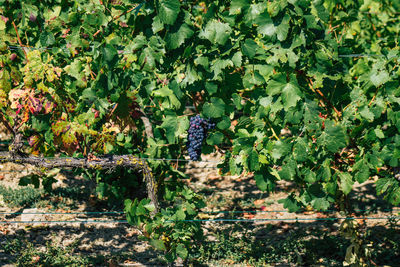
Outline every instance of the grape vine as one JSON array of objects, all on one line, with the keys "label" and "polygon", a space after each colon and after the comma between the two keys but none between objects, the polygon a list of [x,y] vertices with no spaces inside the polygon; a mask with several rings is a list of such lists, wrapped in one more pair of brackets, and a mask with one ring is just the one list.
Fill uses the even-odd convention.
[{"label": "grape vine", "polygon": [[[392,173],[400,164],[400,77],[398,37],[400,33],[400,2],[392,0],[344,1],[329,0],[181,1],[177,0],[137,1],[18,1],[0,0],[0,120],[17,139],[12,148],[28,154],[52,157],[59,155],[86,158],[104,155],[132,155],[149,158],[181,159],[188,152],[191,160],[199,160],[202,153],[209,153],[222,146],[225,154],[220,166],[222,172],[238,175],[251,174],[262,191],[273,191],[279,179],[294,183],[294,189],[282,202],[285,208],[293,212],[306,208],[325,211],[334,205],[346,211],[351,204],[345,201],[356,183],[363,183],[376,176],[376,193],[394,205],[400,205],[400,181]],[[131,195],[124,195],[128,221],[138,227],[145,227],[146,236],[152,245],[164,251],[169,260],[186,257],[201,232],[200,224],[176,221],[196,218],[197,212],[204,205],[200,196],[182,183],[184,162],[157,161],[148,159],[148,163],[153,172],[160,200],[160,211],[156,215],[149,199],[131,199]],[[98,171],[96,178],[100,191],[122,192],[126,186],[110,179]],[[186,104],[194,105],[198,115],[188,120]],[[30,146],[22,145],[26,139]]]}]

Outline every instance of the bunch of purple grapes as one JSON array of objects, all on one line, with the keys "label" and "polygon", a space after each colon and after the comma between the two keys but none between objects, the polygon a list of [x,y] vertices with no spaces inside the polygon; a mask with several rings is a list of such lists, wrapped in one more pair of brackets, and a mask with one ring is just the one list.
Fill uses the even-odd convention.
[{"label": "bunch of purple grapes", "polygon": [[194,117],[190,117],[190,126],[188,132],[188,138],[187,146],[188,152],[191,160],[195,160],[195,161],[199,159],[201,154],[201,148],[203,140],[205,139],[208,131],[214,128],[215,128],[215,123],[213,123],[209,120],[201,118],[199,114]]}]

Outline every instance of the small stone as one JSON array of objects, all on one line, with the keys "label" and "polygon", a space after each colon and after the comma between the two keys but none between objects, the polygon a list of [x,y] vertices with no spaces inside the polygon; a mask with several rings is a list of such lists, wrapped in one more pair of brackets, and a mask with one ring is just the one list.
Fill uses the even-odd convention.
[{"label": "small stone", "polygon": [[32,208],[34,209],[24,209],[21,215],[21,219],[20,220],[24,222],[35,221],[41,221],[45,220],[44,215],[40,214],[36,214],[41,212],[36,208]]}]

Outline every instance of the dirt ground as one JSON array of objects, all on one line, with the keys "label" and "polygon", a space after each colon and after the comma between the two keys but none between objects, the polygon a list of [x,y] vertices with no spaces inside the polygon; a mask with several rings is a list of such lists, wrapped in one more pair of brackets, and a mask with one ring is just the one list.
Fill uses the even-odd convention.
[{"label": "dirt ground", "polygon": [[[124,263],[133,266],[151,265],[157,258],[156,252],[148,245],[138,239],[138,232],[126,223],[87,223],[88,220],[105,221],[125,221],[124,214],[68,214],[68,212],[99,212],[108,210],[98,208],[94,195],[87,195],[85,203],[85,197],[75,201],[74,209],[70,209],[68,201],[62,208],[50,211],[56,213],[67,213],[65,214],[28,214],[32,213],[44,213],[49,212],[48,207],[36,208],[27,208],[13,209],[9,208],[0,200],[0,213],[21,213],[19,214],[0,214],[0,221],[46,221],[42,223],[21,224],[15,223],[0,224],[0,243],[17,238],[23,239],[34,244],[36,248],[44,250],[48,242],[58,247],[65,248],[75,244],[74,254],[87,255],[95,255],[132,254],[132,259]],[[31,172],[34,168],[30,166],[21,166],[14,164],[8,163],[0,165],[1,175],[0,184],[6,187],[18,188],[19,178]],[[53,188],[77,187],[87,192],[94,191],[86,189],[94,189],[94,184],[80,177],[69,177],[63,174],[59,174],[55,177],[58,181]],[[0,250],[0,265],[8,263],[13,260],[13,256],[6,254]],[[53,223],[46,223],[50,221],[80,221],[82,222],[66,223],[61,222]],[[52,201],[63,201],[62,197],[55,197]],[[110,262],[104,262],[105,266],[109,266]],[[8,173],[4,170],[13,170]]]},{"label": "dirt ground", "polygon": [[[194,162],[188,163],[187,173],[190,177],[188,184],[197,191],[203,193],[206,198],[207,206],[203,211],[221,211],[244,210],[249,212],[235,214],[234,218],[245,219],[267,219],[271,221],[260,221],[242,224],[243,231],[252,233],[256,239],[268,239],[273,242],[274,238],[281,238],[287,233],[295,231],[307,231],[311,232],[317,227],[321,230],[335,233],[339,227],[341,221],[325,222],[317,219],[331,217],[343,217],[338,213],[328,213],[312,212],[293,214],[286,212],[282,205],[276,201],[286,197],[287,193],[294,190],[291,184],[286,182],[280,182],[275,193],[269,194],[259,191],[252,176],[223,176],[218,173],[217,162],[220,158],[217,154],[203,157],[204,162]],[[0,244],[16,238],[23,238],[34,244],[38,249],[45,249],[47,241],[63,248],[76,244],[73,253],[85,255],[110,255],[123,253],[132,255],[130,259],[118,263],[127,266],[140,266],[159,265],[158,254],[147,244],[139,240],[137,231],[125,223],[106,223],[86,224],[86,220],[112,221],[125,219],[123,215],[96,215],[90,216],[75,214],[32,215],[26,213],[49,212],[47,207],[35,208],[10,209],[0,200],[0,213],[23,213],[21,214],[0,214],[0,221],[81,221],[80,223],[42,223],[32,224],[4,223],[0,224]],[[387,207],[382,200],[375,198],[371,192],[374,188],[373,179],[357,186],[351,196],[354,205],[360,209],[371,209],[375,211],[367,216],[371,218],[377,218],[387,216],[393,213],[385,211]],[[19,178],[31,172],[34,167],[7,163],[0,165],[0,184],[7,187],[17,188]],[[63,188],[72,187],[84,189],[93,189],[95,185],[80,177],[72,177],[70,173],[65,172],[57,175],[57,181],[56,188]],[[216,241],[215,233],[222,233],[232,231],[232,225],[215,222],[208,222],[203,225],[209,242]],[[86,201],[80,200],[70,212],[83,212],[106,211],[99,209],[93,196],[87,195]],[[226,213],[215,214],[203,213],[200,218],[207,219],[214,219],[231,218],[232,214]],[[384,227],[385,221],[369,219],[359,221],[369,227]],[[4,265],[13,260],[13,256],[0,250],[0,264]],[[54,212],[64,212],[68,210],[68,202],[65,206]],[[109,262],[105,261],[103,266],[114,266]],[[288,220],[299,218],[298,222]],[[256,213],[251,213],[255,210],[262,212]],[[63,201],[56,198],[52,201]]]}]

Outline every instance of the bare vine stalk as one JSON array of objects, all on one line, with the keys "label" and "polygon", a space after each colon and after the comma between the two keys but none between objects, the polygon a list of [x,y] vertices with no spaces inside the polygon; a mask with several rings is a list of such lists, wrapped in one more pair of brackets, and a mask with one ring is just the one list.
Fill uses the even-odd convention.
[{"label": "bare vine stalk", "polygon": [[64,168],[71,167],[92,169],[96,170],[107,169],[113,169],[117,167],[130,168],[143,174],[146,186],[148,196],[155,208],[154,213],[158,212],[159,208],[159,202],[158,204],[156,183],[151,169],[145,160],[131,155],[112,155],[96,156],[96,158],[91,160],[87,158],[61,157],[50,158],[30,156],[25,156],[8,152],[0,152],[0,162],[11,162],[21,164],[30,164],[38,167],[51,169],[52,168]]}]

